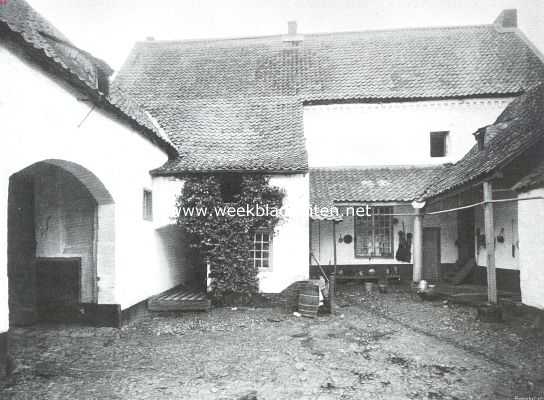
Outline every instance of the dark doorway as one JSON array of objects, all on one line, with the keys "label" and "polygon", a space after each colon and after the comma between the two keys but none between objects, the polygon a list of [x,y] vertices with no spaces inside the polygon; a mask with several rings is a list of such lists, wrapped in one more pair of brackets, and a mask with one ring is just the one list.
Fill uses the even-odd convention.
[{"label": "dark doorway", "polygon": [[423,264],[422,279],[432,282],[436,282],[440,280],[440,262],[441,258],[440,249],[440,228],[423,228]]},{"label": "dark doorway", "polygon": [[35,276],[34,261],[36,246],[34,224],[34,180],[30,177],[13,175],[10,179],[9,185],[8,208],[8,265],[10,325],[27,325],[36,322],[37,318],[35,307]]},{"label": "dark doorway", "polygon": [[37,286],[36,295],[37,313],[41,321],[76,321],[81,319],[80,305],[81,291],[81,258],[37,258],[35,264],[35,273]]},{"label": "dark doorway", "polygon": [[43,162],[32,165],[10,177],[8,207],[8,262],[10,325],[28,325],[41,321],[81,321],[83,305],[96,302],[96,244],[97,202],[85,185],[71,173],[58,166]]},{"label": "dark doorway", "polygon": [[468,209],[458,211],[457,216],[457,236],[458,258],[458,265],[465,265],[467,261],[475,257],[475,245],[474,241],[475,217],[473,207]]}]

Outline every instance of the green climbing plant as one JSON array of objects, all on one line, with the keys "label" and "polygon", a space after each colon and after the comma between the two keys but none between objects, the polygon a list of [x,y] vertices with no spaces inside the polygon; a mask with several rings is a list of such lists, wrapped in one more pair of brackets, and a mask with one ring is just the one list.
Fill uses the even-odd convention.
[{"label": "green climbing plant", "polygon": [[[260,206],[269,210],[281,210],[285,193],[280,189],[270,185],[268,176],[260,174],[241,174],[237,176],[239,183],[239,190],[226,199],[222,186],[225,175],[217,174],[199,174],[186,176],[184,187],[177,200],[178,214],[178,224],[188,233],[189,245],[193,251],[193,262],[210,264],[211,296],[216,304],[247,304],[258,291],[258,268],[254,266],[251,256],[253,241],[253,232],[258,229],[273,231],[282,218],[280,213],[269,212],[264,215],[230,215],[215,212],[226,207],[244,208]],[[194,212],[199,209],[208,211],[199,213]],[[186,210],[193,210],[192,214]]]}]

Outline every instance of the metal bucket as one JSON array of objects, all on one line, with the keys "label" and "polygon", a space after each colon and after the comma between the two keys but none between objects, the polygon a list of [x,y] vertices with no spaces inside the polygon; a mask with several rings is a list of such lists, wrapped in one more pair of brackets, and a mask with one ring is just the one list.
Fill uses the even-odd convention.
[{"label": "metal bucket", "polygon": [[374,282],[365,282],[364,285],[365,285],[365,289],[366,293],[372,293],[374,289]]},{"label": "metal bucket", "polygon": [[423,291],[427,290],[428,286],[428,282],[425,280],[421,280],[418,285],[418,289],[419,291]]}]

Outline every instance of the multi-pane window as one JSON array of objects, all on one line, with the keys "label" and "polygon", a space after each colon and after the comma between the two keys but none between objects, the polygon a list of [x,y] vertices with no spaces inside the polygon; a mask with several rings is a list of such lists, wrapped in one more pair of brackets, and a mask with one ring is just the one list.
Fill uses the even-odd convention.
[{"label": "multi-pane window", "polygon": [[253,261],[254,267],[261,268],[270,268],[271,264],[271,256],[272,234],[267,231],[255,231],[253,238],[253,246],[251,252],[251,258]]},{"label": "multi-pane window", "polygon": [[145,220],[152,221],[153,217],[152,208],[152,192],[149,190],[144,189],[143,194],[143,219]]},{"label": "multi-pane window", "polygon": [[355,257],[393,257],[393,221],[392,217],[393,211],[393,207],[387,207],[373,207],[371,216],[355,217]]},{"label": "multi-pane window", "polygon": [[449,132],[447,131],[439,131],[435,132],[430,132],[430,157],[445,157],[447,154],[447,140]]}]

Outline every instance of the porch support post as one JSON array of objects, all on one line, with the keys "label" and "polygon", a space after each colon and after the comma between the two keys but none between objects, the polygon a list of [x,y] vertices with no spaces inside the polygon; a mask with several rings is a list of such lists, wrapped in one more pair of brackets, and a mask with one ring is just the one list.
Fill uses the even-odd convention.
[{"label": "porch support post", "polygon": [[422,277],[423,259],[423,216],[421,208],[415,208],[414,227],[414,232],[413,243],[414,247],[413,254],[413,282],[417,282],[421,281]]},{"label": "porch support post", "polygon": [[486,240],[487,268],[487,277],[488,299],[489,303],[494,304],[498,303],[495,260],[495,241],[494,226],[493,203],[491,202],[492,198],[492,186],[491,182],[483,182],[483,189],[484,211],[485,238]]},{"label": "porch support post", "polygon": [[331,314],[335,314],[336,310],[336,282],[337,264],[336,229],[337,220],[332,220],[332,231],[333,257],[333,272],[329,282],[330,282],[329,292],[330,300],[330,304]]}]

